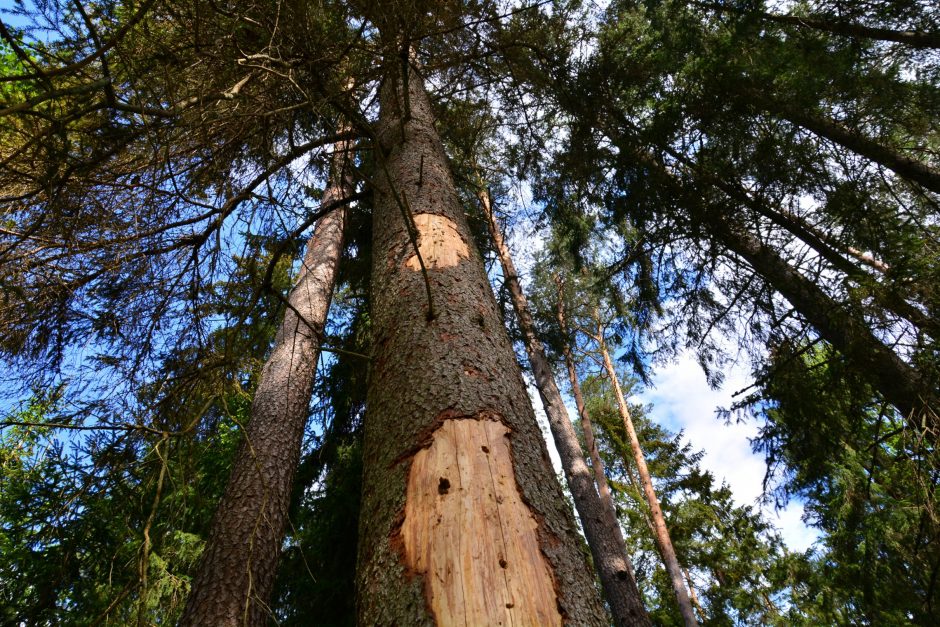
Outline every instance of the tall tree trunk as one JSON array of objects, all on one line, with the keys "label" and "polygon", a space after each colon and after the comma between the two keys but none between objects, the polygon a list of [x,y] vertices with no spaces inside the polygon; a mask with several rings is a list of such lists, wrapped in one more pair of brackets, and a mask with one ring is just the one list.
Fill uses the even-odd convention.
[{"label": "tall tree trunk", "polygon": [[[892,404],[917,426],[936,427],[937,393],[920,374],[874,336],[866,324],[830,298],[820,287],[797,271],[773,249],[764,244],[739,224],[722,213],[712,212],[710,219],[706,220],[709,229],[716,239],[747,262],[800,312],[822,337],[853,362],[857,370]],[[927,425],[920,425],[922,411]]]},{"label": "tall tree trunk", "polygon": [[905,416],[914,428],[937,431],[940,402],[935,384],[901,359],[874,335],[864,319],[834,300],[817,285],[794,268],[774,249],[764,244],[725,208],[708,206],[698,192],[685,186],[658,160],[649,153],[626,142],[620,142],[618,147],[646,166],[672,188],[715,240],[744,260],[774,289],[786,298],[816,330],[823,339],[829,343],[852,363],[856,371]]},{"label": "tall tree trunk", "polygon": [[721,190],[731,198],[747,206],[800,239],[849,279],[863,283],[870,288],[870,294],[874,302],[885,310],[903,318],[922,331],[936,338],[940,336],[940,322],[909,302],[898,290],[895,285],[874,278],[853,263],[843,255],[852,257],[883,274],[890,270],[887,265],[868,254],[836,241],[833,236],[818,229],[801,218],[781,208],[770,208],[766,203],[754,198],[739,186],[704,173],[700,180]]},{"label": "tall tree trunk", "polygon": [[[263,368],[255,395],[245,437],[236,455],[226,490],[215,514],[209,537],[180,624],[197,626],[262,625],[267,623],[268,603],[274,582],[293,481],[298,462],[319,354],[320,343],[343,246],[345,207],[341,206],[322,217],[308,243],[296,285],[292,288],[272,353]],[[335,144],[330,179],[321,202],[324,208],[352,195],[347,141]]]},{"label": "tall tree trunk", "polygon": [[421,77],[405,58],[401,64],[392,59],[380,95],[381,112],[377,132],[373,227],[372,326],[374,351],[371,366],[363,449],[364,477],[358,568],[359,622],[364,625],[606,624],[606,617],[579,545],[575,522],[554,475],[509,339],[499,320],[495,302],[456,192]]},{"label": "tall tree trunk", "polygon": [[698,598],[694,584],[690,575],[690,571],[686,568],[684,572],[690,595],[690,599],[700,620],[706,620],[706,616],[704,610]]},{"label": "tall tree trunk", "polygon": [[603,462],[600,457],[597,447],[593,429],[593,425],[586,407],[577,375],[575,364],[568,338],[569,334],[565,312],[561,280],[556,276],[556,281],[559,287],[559,296],[556,314],[560,329],[564,338],[562,350],[565,361],[569,379],[585,439],[585,443],[592,461],[592,467],[599,494],[604,505],[616,516],[616,512],[613,501]]},{"label": "tall tree trunk", "polygon": [[920,184],[927,189],[940,193],[940,172],[913,158],[904,155],[832,120],[791,105],[759,96],[759,100],[768,111],[804,128],[821,137],[825,138],[893,171],[901,177]]},{"label": "tall tree trunk", "polygon": [[803,27],[807,27],[849,37],[889,41],[900,43],[916,48],[940,48],[940,33],[920,31],[902,31],[884,28],[871,27],[856,23],[831,20],[813,17],[806,17],[760,13],[761,18],[770,21]]},{"label": "tall tree trunk", "polygon": [[[625,626],[649,623],[636,582],[621,530],[607,492],[607,504],[598,495],[591,474],[584,460],[580,444],[559,391],[550,365],[539,338],[513,262],[495,217],[490,197],[481,180],[478,195],[503,271],[504,277],[523,336],[528,357],[553,437],[597,570],[616,624]],[[596,453],[589,425],[585,435],[589,448]],[[599,458],[594,458],[595,469],[603,478],[603,470]]]},{"label": "tall tree trunk", "polygon": [[863,252],[839,242],[830,234],[823,232],[800,217],[782,208],[769,206],[764,202],[751,196],[740,184],[733,184],[699,167],[685,155],[667,146],[662,149],[692,171],[701,182],[719,189],[730,198],[743,204],[800,239],[850,279],[865,283],[870,288],[873,300],[881,307],[905,319],[919,329],[935,338],[940,337],[940,321],[909,302],[895,285],[875,280],[844,256],[852,257],[883,274],[890,270],[888,265]]},{"label": "tall tree trunk", "polygon": [[697,5],[720,12],[729,11],[745,15],[755,15],[763,20],[802,27],[810,28],[848,37],[879,40],[900,43],[916,48],[940,48],[940,33],[925,31],[917,31],[899,30],[867,26],[852,22],[848,22],[816,16],[804,16],[782,15],[743,9],[727,4],[696,2]]},{"label": "tall tree trunk", "polygon": [[691,627],[698,624],[684,579],[683,573],[674,550],[668,530],[636,432],[629,409],[622,392],[617,374],[607,348],[603,329],[598,319],[597,343],[602,355],[604,366],[612,385],[621,418],[628,436],[644,494],[650,509],[654,530],[654,536],[672,585],[682,617],[686,626]]}]

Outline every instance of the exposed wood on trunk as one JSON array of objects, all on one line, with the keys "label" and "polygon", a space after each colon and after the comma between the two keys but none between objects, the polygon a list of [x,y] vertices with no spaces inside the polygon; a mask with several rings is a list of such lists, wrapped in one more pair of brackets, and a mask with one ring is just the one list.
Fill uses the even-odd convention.
[{"label": "exposed wood on trunk", "polygon": [[[428,268],[444,268],[456,265],[462,260],[469,258],[468,248],[457,232],[455,223],[445,217],[427,213],[414,216],[414,221],[418,235],[418,247],[422,258]],[[406,267],[416,271],[420,270],[418,254],[414,254],[406,262]]]},{"label": "exposed wood on trunk", "polygon": [[[538,544],[537,556],[530,550],[516,553],[514,572],[536,573],[547,567],[558,616],[568,625],[604,625],[607,619],[579,544],[575,523],[556,480],[509,339],[500,322],[495,301],[456,192],[420,72],[395,56],[385,65],[388,71],[381,92],[375,152],[379,166],[374,188],[372,298],[373,357],[370,372],[363,447],[363,492],[358,563],[359,623],[365,625],[415,625],[448,624],[448,616],[466,616],[468,621],[497,607],[473,593],[471,599],[452,587],[463,582],[502,578],[507,570],[489,560],[477,565],[462,552],[460,538],[478,538],[477,546],[498,534],[499,519],[476,512],[451,510],[428,510],[426,487],[432,486],[432,497],[461,498],[454,487],[461,484],[466,495],[483,498],[493,487],[488,470],[459,478],[428,475],[446,435],[463,420],[479,423],[466,427],[475,438],[482,419],[497,416],[507,452],[500,453],[499,479],[505,490],[517,492],[520,506],[513,506],[522,545]],[[538,575],[540,595],[508,610],[514,624],[533,625],[553,620],[546,608],[545,576]],[[448,584],[432,580],[446,563],[470,568],[471,572],[451,573]],[[419,250],[427,272],[418,271],[408,261],[417,256]],[[415,243],[401,207],[414,218]],[[428,288],[436,315],[428,317]],[[434,511],[441,515],[441,528],[434,528]],[[473,466],[485,458],[466,459]]]},{"label": "exposed wood on trunk", "polygon": [[620,527],[613,508],[600,499],[560,393],[542,344],[536,333],[534,323],[513,262],[494,214],[490,197],[480,181],[478,197],[503,269],[504,279],[509,289],[535,380],[576,508],[579,514],[600,579],[617,625],[636,625],[648,622]]},{"label": "exposed wood on trunk", "polygon": [[[269,617],[268,600],[273,587],[294,476],[297,467],[319,354],[319,347],[342,250],[345,207],[341,207],[322,217],[309,241],[298,279],[288,299],[291,306],[286,310],[272,352],[264,366],[252,404],[252,416],[234,462],[226,491],[217,509],[206,545],[180,625],[264,625]],[[323,207],[347,197],[352,193],[348,160],[349,142],[334,144],[332,171],[322,201]]]},{"label": "exposed wood on trunk", "polygon": [[428,599],[435,619],[439,625],[517,625],[529,623],[540,625],[561,625],[552,574],[539,547],[537,522],[522,499],[515,481],[507,427],[493,416],[482,419],[445,419],[432,435],[431,445],[414,456],[409,474],[404,521],[401,531],[407,567],[424,577]]},{"label": "exposed wood on trunk", "polygon": [[674,550],[668,530],[637,435],[629,410],[621,389],[618,377],[605,342],[603,328],[598,319],[598,329],[596,339],[603,358],[604,365],[612,386],[618,406],[619,412],[629,439],[640,481],[650,512],[654,529],[654,536],[672,585],[685,625],[690,627],[698,624],[683,577],[683,573]]}]

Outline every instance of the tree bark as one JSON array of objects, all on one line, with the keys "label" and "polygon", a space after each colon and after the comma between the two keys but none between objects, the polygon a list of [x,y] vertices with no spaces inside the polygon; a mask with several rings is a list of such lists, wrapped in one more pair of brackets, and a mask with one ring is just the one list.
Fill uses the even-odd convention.
[{"label": "tree bark", "polygon": [[599,494],[603,503],[617,517],[609,485],[605,472],[605,468],[598,451],[594,434],[592,421],[585,405],[575,366],[575,362],[567,339],[569,333],[565,314],[563,297],[561,293],[561,283],[559,279],[559,295],[557,311],[557,317],[560,329],[565,339],[562,350],[565,361],[569,379],[585,439],[585,443],[592,461],[592,467]]},{"label": "tree bark", "polygon": [[761,19],[778,23],[810,28],[844,36],[900,43],[916,48],[940,48],[940,32],[899,30],[867,26],[853,22],[848,22],[830,19],[820,16],[805,16],[783,15],[757,11],[751,11],[724,4],[696,2],[701,7],[711,9],[717,12],[729,11],[743,15],[755,15]]},{"label": "tree bark", "polygon": [[935,338],[940,337],[940,324],[935,317],[923,312],[915,306],[893,285],[876,280],[845,257],[851,257],[883,274],[891,270],[888,265],[868,254],[839,242],[830,234],[824,232],[783,208],[771,208],[766,203],[754,198],[738,184],[733,184],[711,173],[696,167],[692,161],[677,151],[667,146],[663,150],[691,170],[700,181],[720,190],[730,198],[743,204],[800,239],[834,267],[842,272],[850,279],[864,283],[870,288],[873,301],[886,310],[903,318],[919,329]]},{"label": "tree bark", "polygon": [[619,147],[658,175],[675,190],[687,207],[705,226],[711,237],[751,265],[766,282],[788,300],[816,330],[820,336],[849,360],[857,371],[890,403],[906,416],[912,427],[919,430],[927,428],[936,433],[939,427],[937,409],[940,405],[935,383],[922,376],[876,337],[862,317],[856,315],[834,300],[812,281],[793,268],[777,251],[763,243],[725,209],[708,207],[700,195],[684,186],[667,168],[650,154],[627,143],[619,143]]},{"label": "tree bark", "polygon": [[[892,404],[902,412],[917,427],[927,426],[933,429],[937,427],[935,413],[937,405],[936,393],[917,371],[898,357],[895,353],[874,336],[866,324],[830,298],[822,289],[795,269],[774,250],[761,242],[742,226],[724,215],[713,212],[710,219],[706,220],[709,229],[717,240],[746,261],[799,311],[817,330],[822,338],[853,362],[858,371]],[[921,426],[921,411],[928,422]]]},{"label": "tree bark", "polygon": [[697,613],[700,620],[706,620],[706,616],[703,608],[698,598],[694,584],[690,575],[689,569],[685,569],[685,579],[687,583],[690,595],[690,599]]},{"label": "tree bark", "polygon": [[363,449],[364,478],[358,564],[359,622],[364,625],[606,624],[606,617],[580,547],[575,524],[554,475],[509,339],[499,320],[496,304],[457,195],[421,76],[404,55],[401,63],[392,58],[380,94],[380,116],[377,133],[373,226],[372,327],[374,352],[371,364]]},{"label": "tree bark", "polygon": [[815,134],[842,146],[893,171],[901,177],[921,185],[927,189],[940,193],[940,172],[915,159],[908,157],[861,134],[851,130],[832,120],[783,103],[760,98],[768,111],[810,131]]},{"label": "tree bark", "polygon": [[[255,394],[245,437],[237,453],[226,490],[216,512],[207,541],[180,624],[199,626],[265,625],[270,612],[267,604],[273,587],[294,476],[297,467],[319,354],[320,343],[343,245],[343,233],[346,209],[341,206],[322,217],[310,238],[297,281],[288,298],[289,304],[276,336],[273,351],[264,365]],[[328,206],[352,195],[348,162],[349,142],[335,143],[330,178],[321,206]]]},{"label": "tree bark", "polygon": [[[606,493],[606,501],[599,497],[576,435],[535,327],[516,269],[495,217],[490,197],[480,181],[478,195],[491,237],[500,260],[504,277],[523,336],[528,357],[559,456],[602,584],[616,625],[649,624],[626,548],[625,542],[610,499],[609,488]],[[599,471],[605,489],[606,483],[588,422],[585,437],[593,458],[595,477]],[[581,412],[583,425],[586,414]],[[583,401],[578,408],[583,409]]]},{"label": "tree bark", "polygon": [[806,17],[760,13],[761,18],[770,21],[803,27],[807,27],[849,37],[879,40],[900,43],[916,48],[940,48],[940,34],[934,32],[916,31],[902,31],[884,28],[871,27],[851,22],[843,22],[813,17]]},{"label": "tree bark", "polygon": [[605,369],[612,384],[620,415],[629,440],[645,497],[649,506],[654,529],[654,536],[672,585],[683,620],[687,627],[697,626],[697,619],[685,583],[682,569],[679,564],[668,530],[636,432],[635,428],[604,339],[602,327],[598,319],[598,334],[596,339],[603,358]]}]

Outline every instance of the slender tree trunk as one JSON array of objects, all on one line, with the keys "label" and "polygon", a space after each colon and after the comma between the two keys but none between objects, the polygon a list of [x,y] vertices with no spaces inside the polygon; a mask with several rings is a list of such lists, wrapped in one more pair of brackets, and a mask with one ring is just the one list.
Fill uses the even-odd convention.
[{"label": "slender tree trunk", "polygon": [[684,572],[689,591],[691,601],[700,620],[705,620],[706,616],[703,607],[702,607],[697,595],[696,590],[690,575],[689,569],[685,569]]},{"label": "slender tree trunk", "polygon": [[912,31],[904,31],[882,28],[872,27],[850,22],[842,22],[817,18],[761,13],[760,17],[765,20],[811,28],[849,37],[862,38],[901,43],[916,48],[940,48],[940,34],[934,32]]},{"label": "slender tree trunk", "polygon": [[940,193],[940,172],[915,159],[908,157],[861,134],[847,128],[835,121],[790,105],[760,97],[760,102],[771,112],[822,137],[842,146],[893,171],[901,177],[920,184],[927,189]]},{"label": "slender tree trunk", "polygon": [[936,338],[940,336],[940,322],[910,303],[894,286],[877,280],[850,261],[844,255],[852,257],[883,274],[890,269],[887,265],[850,246],[845,246],[800,217],[780,208],[771,208],[739,187],[706,174],[703,181],[720,189],[731,198],[744,204],[797,237],[849,278],[870,286],[873,301],[887,312],[893,313],[908,321],[920,330]]},{"label": "slender tree trunk", "polygon": [[575,524],[555,477],[511,345],[497,314],[496,304],[458,199],[421,76],[405,57],[401,64],[391,58],[380,96],[381,112],[377,132],[373,227],[372,327],[374,352],[371,366],[363,449],[364,478],[358,566],[359,622],[363,625],[605,625],[605,614],[580,547]]},{"label": "slender tree trunk", "polygon": [[872,277],[845,257],[851,257],[883,274],[889,271],[889,266],[883,262],[850,246],[844,245],[833,237],[808,223],[801,217],[779,207],[769,207],[766,203],[754,198],[738,184],[734,184],[708,172],[704,172],[685,156],[666,146],[665,151],[694,172],[701,182],[719,189],[729,197],[743,204],[800,239],[850,279],[865,283],[870,287],[873,300],[887,312],[891,312],[908,321],[920,330],[936,338],[940,337],[940,322],[934,317],[925,313],[911,303],[893,285],[872,281]]},{"label": "slender tree trunk", "polygon": [[708,230],[714,239],[751,265],[766,282],[788,300],[817,331],[819,335],[849,360],[858,372],[890,403],[907,417],[913,428],[937,431],[939,402],[935,384],[902,360],[875,336],[863,318],[847,310],[845,306],[835,301],[818,286],[795,269],[774,249],[764,244],[722,207],[710,208],[698,193],[687,188],[653,156],[626,143],[617,146],[631,154],[669,184]]},{"label": "slender tree trunk", "polygon": [[686,627],[698,625],[685,583],[682,570],[677,559],[665,521],[633,423],[628,407],[623,395],[615,369],[610,357],[603,334],[603,329],[598,319],[598,329],[597,342],[603,358],[605,368],[612,385],[620,414],[629,440],[645,497],[649,506],[654,528],[654,536],[675,593],[680,611]]},{"label": "slender tree trunk", "polygon": [[940,33],[926,31],[919,31],[899,30],[867,26],[852,22],[847,22],[815,16],[805,16],[781,15],[763,12],[740,9],[731,5],[711,3],[697,3],[700,6],[717,11],[729,11],[745,15],[755,15],[763,20],[802,27],[811,28],[839,35],[857,38],[870,39],[900,43],[916,48],[940,48]]},{"label": "slender tree trunk", "polygon": [[562,348],[570,383],[584,434],[585,440],[592,462],[592,467],[599,494],[606,507],[616,514],[612,496],[605,472],[605,468],[598,451],[592,423],[584,401],[576,370],[571,348],[567,340],[569,335],[564,307],[564,302],[561,292],[561,283],[559,279],[559,297],[557,311],[557,317],[562,334],[566,338]]},{"label": "slender tree trunk", "polygon": [[[535,326],[513,262],[495,217],[490,197],[484,188],[481,180],[478,195],[502,267],[503,273],[524,338],[524,342],[535,380],[576,508],[579,514],[598,574],[617,625],[632,625],[649,624],[626,548],[624,539],[607,491],[607,503],[599,497],[590,472],[584,460],[580,444],[559,391],[550,365],[541,342],[536,333]],[[589,449],[596,453],[589,424],[585,434]],[[603,470],[598,457],[594,457],[595,475],[599,472],[603,479]]]},{"label": "slender tree trunk", "polygon": [[[269,614],[268,601],[273,587],[294,476],[297,467],[319,353],[319,347],[343,246],[345,208],[341,206],[320,219],[309,242],[297,282],[292,290],[275,341],[274,348],[261,373],[243,443],[238,450],[224,496],[217,509],[206,545],[180,625],[208,626],[265,625]],[[333,168],[322,201],[324,207],[350,196],[347,141],[334,145]]]},{"label": "slender tree trunk", "polygon": [[[868,326],[831,299],[820,287],[797,271],[773,249],[764,244],[741,226],[724,215],[714,213],[707,221],[708,227],[717,240],[746,261],[781,294],[815,327],[822,337],[853,362],[860,374],[865,375],[875,388],[917,426],[937,427],[935,414],[937,403],[936,393],[914,368],[906,363],[874,336]],[[922,412],[927,423],[920,426]]]}]

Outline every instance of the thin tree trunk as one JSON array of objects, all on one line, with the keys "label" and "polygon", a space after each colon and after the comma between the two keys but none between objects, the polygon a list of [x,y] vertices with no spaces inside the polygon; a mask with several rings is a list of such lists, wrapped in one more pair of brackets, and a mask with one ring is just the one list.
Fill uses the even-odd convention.
[{"label": "thin tree trunk", "polygon": [[[918,427],[925,426],[936,429],[936,394],[913,367],[907,364],[873,335],[869,327],[831,299],[820,287],[797,271],[773,249],[762,243],[742,226],[720,214],[714,214],[707,222],[709,229],[717,240],[746,261],[781,294],[815,327],[822,337],[853,362],[860,374],[865,375],[875,388]],[[926,425],[920,425],[922,410],[927,421]]]},{"label": "thin tree trunk", "polygon": [[940,172],[915,159],[904,155],[832,120],[786,104],[761,97],[759,101],[768,111],[810,131],[815,134],[842,146],[893,171],[901,177],[917,183],[930,190],[940,193]]},{"label": "thin tree trunk", "polygon": [[[292,289],[272,353],[264,365],[255,394],[245,437],[236,455],[226,490],[215,514],[209,537],[180,624],[199,626],[266,625],[269,614],[268,602],[274,582],[293,481],[298,462],[319,354],[319,347],[343,246],[343,233],[346,209],[342,205],[321,218],[308,243],[297,283]],[[330,179],[321,204],[326,207],[352,195],[347,141],[335,144]]]},{"label": "thin tree trunk", "polygon": [[372,325],[374,351],[370,373],[363,450],[364,471],[358,566],[359,622],[363,625],[561,625],[604,625],[607,619],[580,547],[575,524],[555,477],[509,339],[499,320],[496,304],[457,195],[421,76],[404,55],[401,64],[392,57],[380,95],[381,112],[377,132],[373,227]]},{"label": "thin tree trunk", "polygon": [[[481,180],[478,196],[503,272],[521,330],[535,381],[576,507],[616,625],[632,625],[649,624],[620,528],[607,490],[606,501],[599,498],[594,481],[584,459],[580,444],[559,391],[550,365],[541,342],[536,333],[535,326],[513,262],[495,217],[490,197]],[[603,471],[588,424],[585,435],[593,459],[595,476],[599,473],[603,481]],[[607,488],[605,480],[602,488]]]},{"label": "thin tree trunk", "polygon": [[654,536],[676,596],[680,612],[687,627],[698,625],[685,583],[682,570],[677,559],[665,521],[633,423],[629,410],[620,386],[618,377],[610,357],[603,334],[603,330],[598,319],[598,334],[596,338],[604,363],[605,368],[612,385],[620,414],[629,439],[640,481],[650,510],[654,529]]},{"label": "thin tree trunk", "polygon": [[920,330],[935,338],[940,337],[940,323],[933,317],[923,312],[911,303],[893,286],[878,282],[872,285],[872,277],[844,257],[852,257],[883,274],[890,269],[888,265],[850,246],[843,245],[831,235],[824,232],[783,208],[769,207],[766,203],[754,198],[744,189],[708,172],[704,172],[685,156],[671,148],[665,147],[665,151],[685,166],[694,171],[699,180],[722,191],[730,198],[742,203],[773,223],[785,229],[801,240],[849,278],[872,287],[871,296],[878,305],[908,321]]},{"label": "thin tree trunk", "polygon": [[696,590],[690,575],[689,568],[684,570],[685,577],[688,587],[691,601],[700,620],[705,620],[706,616],[703,607],[702,607],[697,595]]},{"label": "thin tree trunk", "polygon": [[569,336],[560,279],[556,276],[556,281],[559,287],[559,296],[557,310],[557,317],[562,334],[565,339],[562,350],[565,361],[569,379],[585,438],[585,443],[592,461],[592,467],[599,494],[603,502],[616,516],[616,512],[613,501],[603,462],[600,457],[594,436],[593,425],[586,407],[575,367],[575,363],[568,340]]},{"label": "thin tree trunk", "polygon": [[665,166],[647,152],[623,143],[618,146],[655,172],[677,192],[689,209],[706,227],[714,239],[751,265],[766,282],[789,301],[817,331],[821,337],[848,359],[857,371],[890,403],[905,415],[914,429],[938,430],[937,409],[940,405],[935,387],[879,340],[862,318],[847,310],[845,306],[835,301],[818,286],[795,269],[774,249],[764,244],[723,208],[712,208],[706,205],[699,194],[686,188]]},{"label": "thin tree trunk", "polygon": [[885,310],[903,318],[922,331],[934,337],[940,337],[940,325],[936,319],[926,314],[912,304],[892,286],[878,281],[843,256],[850,256],[884,274],[889,269],[887,265],[850,246],[845,246],[826,233],[821,231],[800,217],[780,208],[772,208],[754,198],[740,187],[706,174],[702,181],[719,188],[731,198],[744,204],[797,237],[849,278],[870,285],[872,300]]},{"label": "thin tree trunk", "polygon": [[916,48],[940,48],[940,33],[932,32],[899,30],[867,26],[852,22],[846,22],[819,17],[805,16],[781,15],[763,12],[754,12],[734,7],[730,5],[710,3],[695,3],[701,6],[719,11],[731,11],[745,15],[753,14],[764,20],[801,27],[805,27],[850,37],[901,43]]},{"label": "thin tree trunk", "polygon": [[890,29],[865,26],[857,23],[835,21],[809,17],[789,16],[776,15],[767,13],[760,13],[761,18],[770,21],[808,27],[850,37],[871,39],[901,43],[916,48],[940,48],[940,34],[934,32],[912,31],[902,31]]}]

